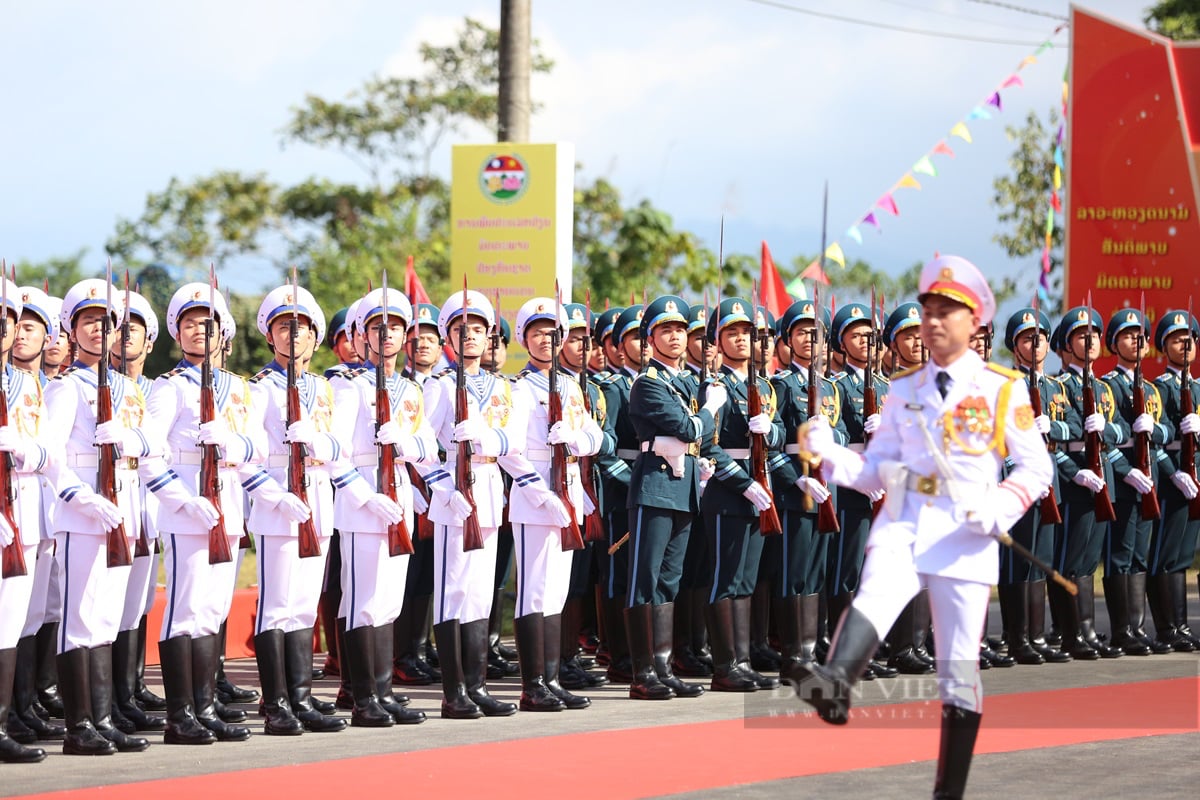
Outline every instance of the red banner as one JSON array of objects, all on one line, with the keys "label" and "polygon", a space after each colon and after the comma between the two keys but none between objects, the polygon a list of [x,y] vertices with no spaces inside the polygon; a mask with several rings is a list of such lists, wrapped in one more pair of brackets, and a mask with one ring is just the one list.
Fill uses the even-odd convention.
[{"label": "red banner", "polygon": [[1200,219],[1197,215],[1200,185],[1197,179],[1197,160],[1200,156],[1200,50],[1192,44],[1174,43],[1165,38],[1073,7],[1071,17],[1072,40],[1067,155],[1066,257],[1063,306],[1081,305],[1090,291],[1094,307],[1106,318],[1121,307],[1138,306],[1143,291],[1151,322],[1170,308],[1186,308],[1190,297],[1200,286]]}]

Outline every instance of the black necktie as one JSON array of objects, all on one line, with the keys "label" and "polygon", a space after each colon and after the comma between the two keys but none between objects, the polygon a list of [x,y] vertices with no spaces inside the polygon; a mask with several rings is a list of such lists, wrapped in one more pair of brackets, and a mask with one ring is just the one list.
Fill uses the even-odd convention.
[{"label": "black necktie", "polygon": [[935,380],[938,391],[943,399],[946,397],[952,379],[946,371],[938,371],[936,374]]}]

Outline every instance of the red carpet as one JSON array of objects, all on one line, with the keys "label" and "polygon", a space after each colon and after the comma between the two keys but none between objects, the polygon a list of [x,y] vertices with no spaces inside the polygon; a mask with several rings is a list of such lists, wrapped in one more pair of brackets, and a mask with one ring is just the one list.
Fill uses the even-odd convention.
[{"label": "red carpet", "polygon": [[[940,705],[912,703],[861,708],[848,727],[834,729],[813,717],[725,721],[588,733],[344,759],[339,763],[354,770],[353,791],[358,797],[389,796],[397,790],[397,775],[402,775],[406,795],[465,798],[478,792],[486,775],[487,797],[499,800],[569,795],[580,800],[644,797],[935,759]],[[993,753],[1198,731],[1200,677],[1107,686],[987,697],[977,753]],[[287,766],[164,780],[39,795],[28,797],[127,798],[135,794],[179,800],[246,797],[327,800],[331,788],[310,769]],[[588,784],[577,780],[581,770],[595,770],[598,763],[608,765],[603,779]]]}]

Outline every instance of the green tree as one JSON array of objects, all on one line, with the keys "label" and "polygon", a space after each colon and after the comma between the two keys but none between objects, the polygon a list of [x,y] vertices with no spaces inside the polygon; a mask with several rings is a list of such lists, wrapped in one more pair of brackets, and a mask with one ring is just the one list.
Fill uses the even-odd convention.
[{"label": "green tree", "polygon": [[1146,9],[1144,22],[1151,30],[1176,40],[1188,40],[1200,38],[1200,0],[1162,0]]},{"label": "green tree", "polygon": [[98,269],[90,271],[85,269],[83,265],[87,250],[81,249],[72,255],[52,258],[38,262],[23,260],[17,261],[11,268],[15,270],[17,285],[41,288],[48,286],[49,294],[60,297],[74,284],[87,277],[103,277],[104,271],[103,264],[99,265]]}]

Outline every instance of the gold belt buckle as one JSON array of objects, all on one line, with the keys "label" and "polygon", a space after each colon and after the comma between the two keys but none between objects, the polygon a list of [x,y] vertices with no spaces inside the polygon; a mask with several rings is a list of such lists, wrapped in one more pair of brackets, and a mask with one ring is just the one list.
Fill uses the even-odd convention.
[{"label": "gold belt buckle", "polygon": [[126,468],[135,472],[138,468],[139,462],[138,458],[130,457],[123,460],[126,462]]},{"label": "gold belt buckle", "polygon": [[688,445],[687,454],[694,456],[700,456],[700,447],[698,443],[692,443]]},{"label": "gold belt buckle", "polygon": [[938,492],[938,481],[936,477],[923,476],[918,476],[917,485],[917,491],[922,494],[929,495],[936,495]]}]

